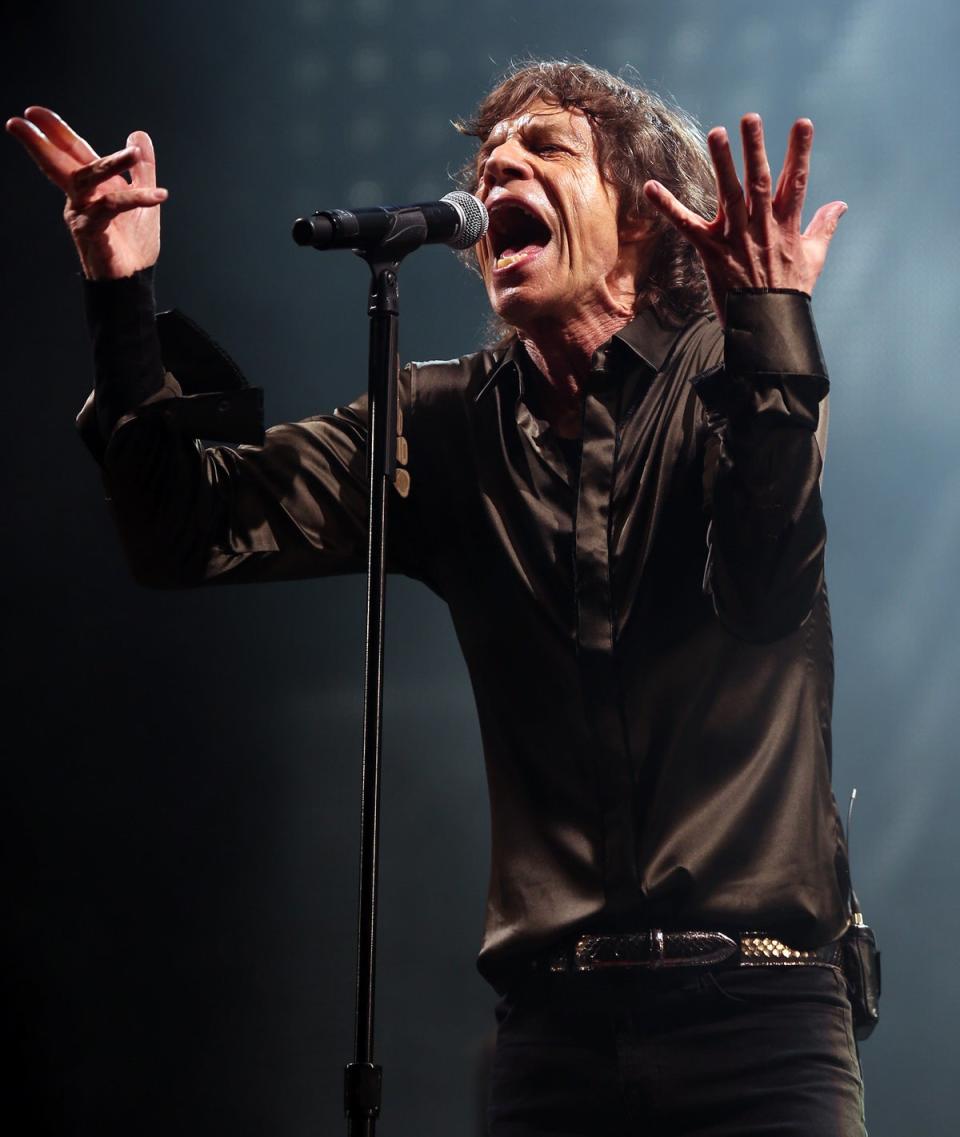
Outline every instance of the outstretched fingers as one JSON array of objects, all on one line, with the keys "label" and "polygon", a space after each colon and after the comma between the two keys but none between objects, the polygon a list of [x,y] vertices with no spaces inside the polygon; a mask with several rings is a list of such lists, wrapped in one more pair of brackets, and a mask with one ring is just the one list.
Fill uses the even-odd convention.
[{"label": "outstretched fingers", "polygon": [[706,243],[711,231],[711,224],[698,214],[684,206],[667,188],[657,181],[651,180],[644,184],[643,190],[646,200],[656,209],[682,234],[695,246],[699,247]]},{"label": "outstretched fingers", "polygon": [[744,180],[747,211],[750,223],[761,236],[765,243],[769,243],[770,233],[772,226],[772,205],[771,200],[772,178],[765,147],[762,122],[759,114],[751,113],[741,118],[741,133],[744,163]]},{"label": "outstretched fingers", "polygon": [[31,123],[43,133],[57,148],[80,164],[86,164],[95,160],[99,157],[96,151],[82,138],[58,115],[47,107],[31,106],[24,111],[24,119]]},{"label": "outstretched fingers", "polygon": [[718,198],[722,214],[736,226],[741,227],[746,223],[747,215],[743,189],[740,182],[731,150],[726,129],[722,127],[714,127],[707,135],[708,146],[714,167]]},{"label": "outstretched fingers", "polygon": [[78,163],[52,141],[40,128],[30,121],[20,116],[7,120],[6,129],[22,145],[39,169],[56,185],[66,193],[69,189],[69,180]]},{"label": "outstretched fingers", "polygon": [[[22,144],[41,171],[66,194],[75,209],[86,208],[95,198],[98,203],[92,214],[99,220],[106,210],[111,215],[134,208],[159,204],[167,198],[166,190],[157,189],[154,147],[149,135],[143,131],[134,131],[128,138],[124,149],[102,157],[59,116],[47,108],[32,106],[26,109],[23,116],[11,118],[6,124],[7,132]],[[126,171],[131,175],[129,183],[121,177]],[[111,179],[118,179],[114,187],[109,186]],[[138,191],[132,195],[128,187]]]},{"label": "outstretched fingers", "polygon": [[64,121],[47,107],[28,107],[24,114],[8,121],[7,132],[20,141],[38,166],[67,195],[62,215],[75,244],[87,279],[121,279],[155,262],[159,251],[160,215],[157,207],[169,197],[166,190],[156,186],[154,149],[150,137],[142,131],[132,132],[123,148],[102,157]]},{"label": "outstretched fingers", "polygon": [[821,206],[816,212],[803,234],[804,238],[822,242],[825,248],[835,233],[840,219],[848,211],[848,206],[845,202],[838,200]]},{"label": "outstretched fingers", "polygon": [[759,114],[747,114],[741,119],[744,171],[741,185],[726,130],[716,126],[706,137],[715,172],[719,212],[710,222],[688,209],[657,181],[646,182],[643,194],[652,207],[662,214],[699,251],[715,307],[723,320],[725,299],[731,288],[788,288],[811,292],[823,268],[829,243],[847,206],[838,200],[820,208],[807,228],[801,235],[800,222],[808,180],[813,128],[809,119],[797,119],[789,138],[786,158],[774,193],[762,126]]},{"label": "outstretched fingers", "polygon": [[804,118],[796,121],[790,132],[785,160],[778,182],[773,204],[774,214],[779,222],[799,232],[804,201],[806,196],[814,131],[812,121]]}]

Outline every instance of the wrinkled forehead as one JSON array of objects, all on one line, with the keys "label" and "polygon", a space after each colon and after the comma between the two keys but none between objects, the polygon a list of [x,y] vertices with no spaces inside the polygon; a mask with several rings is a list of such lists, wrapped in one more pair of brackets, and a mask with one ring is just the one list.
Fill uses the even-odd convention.
[{"label": "wrinkled forehead", "polygon": [[516,135],[524,136],[533,129],[552,128],[577,139],[583,146],[589,147],[592,143],[592,130],[587,116],[577,108],[567,108],[538,98],[520,110],[496,123],[482,141],[481,149],[488,152]]}]

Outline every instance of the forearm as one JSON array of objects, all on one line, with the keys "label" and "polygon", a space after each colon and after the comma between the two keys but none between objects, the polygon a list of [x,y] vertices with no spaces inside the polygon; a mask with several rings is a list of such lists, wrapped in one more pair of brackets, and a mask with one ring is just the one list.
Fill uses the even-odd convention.
[{"label": "forearm", "polygon": [[109,439],[119,419],[160,391],[164,381],[164,369],[155,315],[154,268],[149,267],[121,280],[84,281],[84,303],[93,352],[95,381],[94,392],[96,423],[102,440]]},{"label": "forearm", "polygon": [[155,311],[153,267],[116,280],[83,281],[84,303],[94,360],[94,392],[78,419],[82,435],[101,464],[109,500],[135,579],[148,585],[169,586],[196,582],[203,578],[206,555],[201,548],[212,540],[214,504],[203,475],[201,456],[195,443],[172,428],[168,419],[157,411],[156,403],[178,398],[182,393],[174,377],[165,373]]},{"label": "forearm", "polygon": [[156,587],[202,583],[227,567],[212,568],[218,551],[229,547],[231,529],[227,477],[216,450],[203,450],[195,437],[263,441],[260,392],[251,389],[223,351],[178,312],[155,315],[152,267],[116,281],[84,281],[84,297],[95,367],[95,391],[77,420],[82,435],[102,467],[109,499],[135,578]]},{"label": "forearm", "polygon": [[806,295],[796,293],[749,293],[732,293],[728,302],[723,366],[701,376],[694,382],[711,431],[704,482],[710,516],[708,561],[705,582],[720,618],[736,634],[751,640],[768,641],[796,629],[807,616],[822,585],[825,533],[819,484],[822,459],[817,437],[819,406],[829,386]]}]

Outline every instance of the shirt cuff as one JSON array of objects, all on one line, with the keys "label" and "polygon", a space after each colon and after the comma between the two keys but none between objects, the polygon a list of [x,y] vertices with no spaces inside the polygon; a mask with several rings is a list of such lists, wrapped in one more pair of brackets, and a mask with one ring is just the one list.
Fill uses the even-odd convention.
[{"label": "shirt cuff", "polygon": [[815,430],[819,415],[819,404],[830,388],[827,372],[812,316],[810,296],[802,291],[783,289],[754,289],[731,291],[726,304],[724,364],[693,379],[693,385],[710,418],[732,422],[767,415]]},{"label": "shirt cuff", "polygon": [[164,370],[155,318],[154,271],[152,266],[125,278],[110,280],[83,280],[86,316],[94,353],[96,418],[101,433],[107,438],[118,419],[156,393],[163,386]]}]

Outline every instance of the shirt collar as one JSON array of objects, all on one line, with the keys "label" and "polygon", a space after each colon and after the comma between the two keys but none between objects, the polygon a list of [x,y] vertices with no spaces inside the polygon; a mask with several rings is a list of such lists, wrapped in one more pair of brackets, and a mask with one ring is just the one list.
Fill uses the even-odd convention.
[{"label": "shirt collar", "polygon": [[683,328],[662,323],[653,310],[647,307],[612,337],[626,345],[652,369],[656,372],[661,370],[668,358]]},{"label": "shirt collar", "polygon": [[[646,308],[611,338],[624,345],[656,373],[663,367],[682,329],[662,323],[652,309]],[[519,338],[514,335],[475,396],[474,401],[478,403],[492,387],[499,384],[505,375],[512,374],[519,378],[522,374],[526,353]],[[597,352],[603,352],[609,345],[603,345]]]}]

